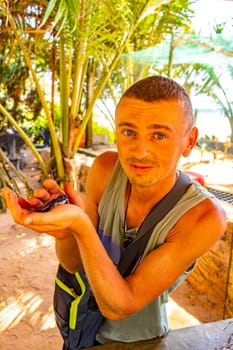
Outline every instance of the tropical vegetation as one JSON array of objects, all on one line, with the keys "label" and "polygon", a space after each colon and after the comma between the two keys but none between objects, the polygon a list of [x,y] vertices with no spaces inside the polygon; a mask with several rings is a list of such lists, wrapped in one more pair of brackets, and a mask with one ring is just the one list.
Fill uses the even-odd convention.
[{"label": "tropical vegetation", "polygon": [[[0,121],[2,130],[11,125],[15,128],[36,156],[44,177],[52,174],[61,183],[68,178],[76,182],[75,159],[80,142],[85,131],[87,141],[91,139],[93,111],[96,107],[112,121],[112,108],[116,103],[122,91],[135,81],[151,73],[160,73],[179,78],[190,70],[190,74],[184,81],[187,88],[192,74],[206,71],[204,85],[196,86],[196,92],[211,94],[211,84],[206,67],[198,65],[188,69],[183,65],[174,66],[173,53],[179,39],[187,36],[191,32],[192,0],[121,0],[105,1],[83,0],[68,0],[32,1],[28,0],[9,2],[5,0],[0,0],[0,21],[2,30],[0,34],[0,67],[1,71],[0,82]],[[136,62],[133,54],[158,45],[166,40],[170,42],[170,48],[166,63],[157,62]],[[34,142],[35,138],[45,128],[49,129],[51,140],[51,161],[46,164]],[[195,84],[191,83],[190,89]]]}]

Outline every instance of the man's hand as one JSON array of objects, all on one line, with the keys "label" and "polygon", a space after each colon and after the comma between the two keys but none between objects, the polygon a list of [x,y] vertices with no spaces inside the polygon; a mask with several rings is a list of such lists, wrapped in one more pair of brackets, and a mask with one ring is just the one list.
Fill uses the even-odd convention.
[{"label": "man's hand", "polygon": [[[84,210],[85,210],[85,204],[84,199],[80,194],[79,192],[75,191],[73,186],[71,182],[67,182],[66,184],[65,182],[65,192],[68,197],[69,203],[70,203],[74,204],[78,206]],[[50,181],[52,181],[51,179]]]},{"label": "man's hand", "polygon": [[58,205],[46,213],[37,213],[40,211],[49,203],[64,194],[58,185],[54,180],[46,180],[44,183],[44,188],[36,190],[34,196],[28,201],[20,199],[17,196],[13,191],[8,188],[3,188],[2,195],[6,201],[6,206],[11,213],[15,222],[22,225],[30,228],[39,232],[45,232],[59,239],[62,239],[68,235],[72,229],[72,225],[78,221],[80,214],[82,218],[84,214],[82,207],[84,207],[84,203],[79,195],[74,190],[71,184],[66,184],[65,188],[67,191],[67,197],[75,204]]},{"label": "man's hand", "polygon": [[[85,206],[84,201],[80,194],[74,190],[72,183],[68,182],[65,185],[65,192],[60,188],[56,181],[49,179],[44,181],[44,187],[35,191],[33,196],[28,201],[24,198],[20,197],[18,200],[21,207],[32,211],[36,211],[43,212],[48,211],[58,204],[64,204],[67,202],[74,204],[85,210]],[[68,201],[66,200],[66,196],[68,197]]]}]

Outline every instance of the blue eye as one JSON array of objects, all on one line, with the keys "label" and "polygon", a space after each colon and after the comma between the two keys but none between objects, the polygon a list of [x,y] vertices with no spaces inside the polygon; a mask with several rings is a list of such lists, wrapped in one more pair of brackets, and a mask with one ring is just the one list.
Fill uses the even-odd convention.
[{"label": "blue eye", "polygon": [[158,139],[161,140],[159,139],[164,139],[166,136],[164,134],[160,133],[155,133],[154,136],[154,138]]},{"label": "blue eye", "polygon": [[129,136],[135,136],[135,132],[133,130],[127,129],[125,131],[124,129],[122,133],[124,134],[122,135]]}]

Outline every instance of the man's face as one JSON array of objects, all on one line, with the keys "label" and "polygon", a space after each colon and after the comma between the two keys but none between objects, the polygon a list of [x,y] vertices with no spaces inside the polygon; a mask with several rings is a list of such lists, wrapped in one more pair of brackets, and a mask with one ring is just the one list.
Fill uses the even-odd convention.
[{"label": "man's face", "polygon": [[187,156],[190,152],[196,141],[197,135],[197,129],[195,128],[188,132],[188,123],[185,118],[182,106],[178,101],[162,101],[150,103],[133,98],[124,97],[120,102],[117,108],[116,115],[116,134],[119,158],[122,166],[130,181],[132,183],[142,187],[147,187],[158,183],[168,176],[173,174],[176,169],[178,161],[181,155]]}]

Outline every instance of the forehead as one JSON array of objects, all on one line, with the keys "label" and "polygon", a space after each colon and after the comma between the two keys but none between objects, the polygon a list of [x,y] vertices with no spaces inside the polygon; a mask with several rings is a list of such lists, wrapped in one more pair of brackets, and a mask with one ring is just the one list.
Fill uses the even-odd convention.
[{"label": "forehead", "polygon": [[127,121],[134,122],[135,124],[143,122],[150,123],[167,123],[184,123],[186,118],[182,104],[177,100],[164,100],[152,102],[146,102],[135,98],[123,97],[119,103],[116,110],[116,123],[117,125],[123,121]]}]

